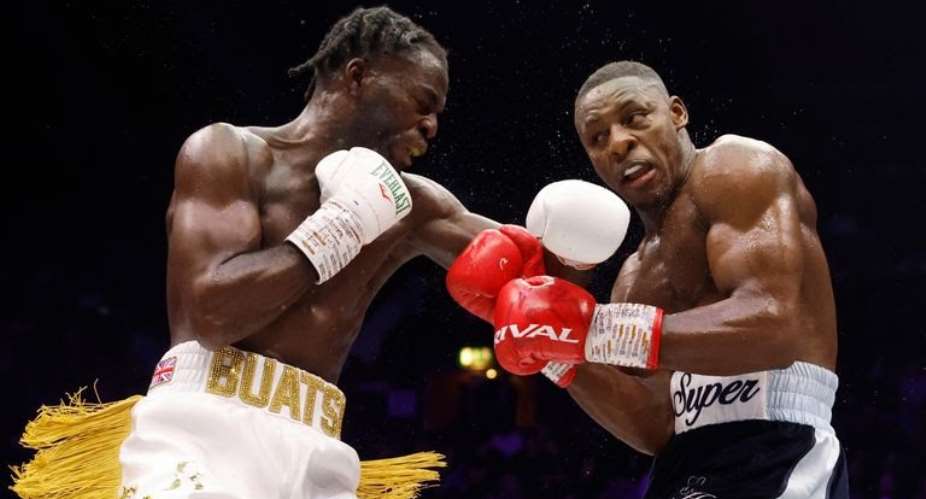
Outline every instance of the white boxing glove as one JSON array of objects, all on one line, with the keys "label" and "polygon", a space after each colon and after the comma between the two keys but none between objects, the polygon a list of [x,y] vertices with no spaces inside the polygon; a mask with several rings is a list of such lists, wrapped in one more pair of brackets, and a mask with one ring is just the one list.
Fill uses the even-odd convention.
[{"label": "white boxing glove", "polygon": [[544,247],[559,258],[563,263],[578,269],[590,268],[610,258],[624,240],[630,220],[630,212],[626,204],[615,193],[601,186],[580,180],[564,180],[549,184],[539,191],[529,209],[526,219],[526,229],[540,239]]},{"label": "white boxing glove", "polygon": [[341,168],[341,166],[350,153],[348,150],[339,150],[329,154],[320,160],[316,166],[315,171],[319,183],[320,193],[320,203],[323,203],[329,199],[337,188],[342,184],[344,179],[353,169],[349,167]]},{"label": "white boxing glove", "polygon": [[317,270],[320,283],[329,279],[346,266],[358,254],[363,245],[370,243],[408,214],[412,208],[411,194],[399,174],[386,159],[374,151],[356,146],[349,151],[337,151],[323,158],[316,167],[316,174],[322,195],[319,209],[303,221],[286,239],[303,252]]},{"label": "white boxing glove", "polygon": [[[318,162],[315,171],[321,193],[320,202],[323,204],[333,197],[348,195],[356,206],[362,202],[369,210],[362,210],[358,213],[363,216],[366,237],[363,244],[368,244],[411,211],[412,201],[410,193],[399,174],[382,155],[372,150],[361,147],[354,147],[347,151],[341,150],[330,154]],[[374,190],[372,182],[380,184]],[[350,191],[358,195],[350,196]]]}]

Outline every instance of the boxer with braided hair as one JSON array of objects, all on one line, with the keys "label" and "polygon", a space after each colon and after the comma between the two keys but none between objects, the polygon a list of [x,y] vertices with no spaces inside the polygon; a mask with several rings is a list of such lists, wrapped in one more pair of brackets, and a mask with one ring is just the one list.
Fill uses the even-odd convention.
[{"label": "boxer with braided hair", "polygon": [[[314,55],[291,71],[295,76],[313,72],[302,113],[278,127],[240,127],[218,122],[194,133],[185,141],[176,159],[174,192],[168,210],[167,299],[171,346],[156,367],[147,395],[104,406],[71,405],[47,409],[28,427],[24,442],[42,449],[31,463],[15,470],[15,491],[25,497],[237,498],[296,497],[303,499],[370,497],[396,499],[414,497],[423,483],[437,478],[438,455],[427,453],[361,464],[354,450],[339,439],[346,401],[336,383],[374,295],[401,265],[420,254],[447,268],[478,232],[492,228],[499,238],[487,242],[510,253],[503,270],[510,278],[545,273],[571,273],[553,257],[547,267],[544,247],[576,267],[585,267],[610,257],[623,235],[580,224],[574,234],[542,241],[522,227],[504,226],[472,213],[436,181],[406,172],[436,136],[449,85],[446,52],[426,29],[386,7],[358,9],[336,22]],[[620,210],[622,202],[604,188],[573,180],[582,212],[592,216],[603,207]],[[587,238],[606,243],[594,254],[574,252]],[[486,296],[473,295],[473,305],[486,313]]]},{"label": "boxer with braided hair", "polygon": [[357,10],[335,23],[316,54],[292,72],[314,72],[303,111],[290,122],[278,127],[242,127],[218,122],[190,135],[176,158],[174,191],[168,210],[167,299],[171,346],[157,365],[147,395],[103,406],[76,405],[47,409],[28,427],[24,442],[42,449],[33,461],[14,471],[15,491],[23,497],[139,498],[320,498],[412,498],[425,482],[436,479],[441,456],[427,452],[390,460],[360,463],[356,452],[339,438],[347,400],[335,384],[373,297],[389,277],[408,260],[422,254],[446,267],[478,231],[498,224],[465,210],[452,194],[432,180],[405,172],[437,134],[437,115],[443,111],[449,83],[446,53],[430,33],[400,14],[384,7]]},{"label": "boxer with braided hair", "polygon": [[446,64],[446,51],[437,41],[433,35],[409,19],[396,13],[387,7],[380,7],[368,9],[359,8],[336,23],[324,38],[317,52],[302,64],[290,69],[289,75],[295,77],[311,72],[312,77],[305,95],[306,101],[310,98],[317,79],[330,77],[345,61],[356,57],[365,58],[381,54],[395,54],[417,50],[427,50]]}]

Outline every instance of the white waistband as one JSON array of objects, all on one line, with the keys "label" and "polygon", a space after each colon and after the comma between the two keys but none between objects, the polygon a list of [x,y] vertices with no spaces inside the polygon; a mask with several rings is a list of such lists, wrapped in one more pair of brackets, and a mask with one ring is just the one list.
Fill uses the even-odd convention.
[{"label": "white waistband", "polygon": [[816,427],[830,427],[832,409],[838,384],[838,376],[830,370],[805,362],[796,362],[786,369],[769,371],[768,409],[771,420],[789,421]]},{"label": "white waistband", "polygon": [[673,374],[670,389],[675,415],[675,428],[678,433],[711,424],[754,419],[791,422],[831,431],[830,421],[839,376],[827,369],[805,362],[796,362],[784,369],[764,371],[729,377],[707,376],[678,372]]},{"label": "white waistband", "polygon": [[300,423],[313,427],[334,438],[339,438],[346,400],[344,394],[334,385],[310,373],[265,356],[228,347],[215,351],[208,350],[194,340],[176,345],[163,355],[155,369],[148,392],[148,397],[159,397],[170,393],[189,392],[207,393],[223,398],[236,405],[264,411],[294,423]]}]

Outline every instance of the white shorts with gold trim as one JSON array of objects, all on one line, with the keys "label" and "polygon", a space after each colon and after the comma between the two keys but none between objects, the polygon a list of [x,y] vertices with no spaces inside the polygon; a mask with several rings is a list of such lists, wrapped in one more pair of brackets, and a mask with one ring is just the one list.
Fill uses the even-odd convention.
[{"label": "white shorts with gold trim", "polygon": [[355,451],[339,439],[346,398],[338,388],[307,372],[259,355],[230,348],[213,352],[194,342],[186,342],[171,348],[158,363],[148,395],[132,409],[132,431],[121,447],[122,498],[277,499],[355,499],[360,473],[360,463]]}]

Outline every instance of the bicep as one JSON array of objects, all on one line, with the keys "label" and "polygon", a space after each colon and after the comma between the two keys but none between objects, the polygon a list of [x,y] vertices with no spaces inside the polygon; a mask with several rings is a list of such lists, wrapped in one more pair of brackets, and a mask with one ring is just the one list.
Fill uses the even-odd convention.
[{"label": "bicep", "polygon": [[802,268],[801,224],[795,198],[789,191],[783,191],[755,210],[754,216],[742,217],[742,213],[720,218],[712,223],[707,233],[707,255],[710,272],[719,291],[730,295],[740,292],[756,292],[770,294],[775,297],[788,297],[796,294]]},{"label": "bicep", "polygon": [[175,201],[169,238],[169,256],[170,264],[180,264],[196,274],[213,270],[220,264],[238,254],[259,248],[261,235],[259,216],[255,205],[245,200],[241,200],[218,206],[201,200],[181,198]]},{"label": "bicep", "polygon": [[262,234],[258,207],[252,196],[245,163],[239,156],[237,137],[218,131],[206,129],[193,135],[182,148],[177,159],[175,175],[175,186],[170,209],[170,224],[168,230],[168,262],[172,277],[189,283],[216,269],[220,264],[238,254],[259,248]]}]

